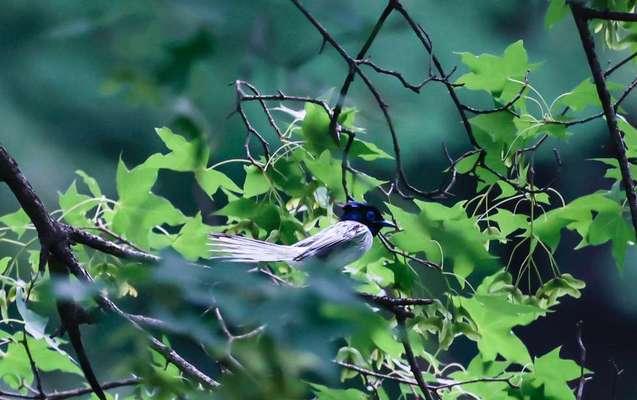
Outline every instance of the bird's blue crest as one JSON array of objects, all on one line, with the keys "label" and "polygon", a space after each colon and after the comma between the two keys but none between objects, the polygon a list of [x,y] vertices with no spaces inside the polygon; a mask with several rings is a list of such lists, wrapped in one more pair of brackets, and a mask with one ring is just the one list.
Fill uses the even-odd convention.
[{"label": "bird's blue crest", "polygon": [[383,227],[396,227],[394,224],[384,219],[379,209],[366,203],[354,201],[348,201],[343,207],[343,213],[340,218],[341,221],[354,221],[359,222],[367,226],[375,236]]}]

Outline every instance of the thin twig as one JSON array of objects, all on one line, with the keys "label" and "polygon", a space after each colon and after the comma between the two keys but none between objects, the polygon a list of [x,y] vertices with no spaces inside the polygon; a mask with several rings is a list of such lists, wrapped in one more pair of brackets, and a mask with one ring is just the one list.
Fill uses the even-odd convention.
[{"label": "thin twig", "polygon": [[611,387],[611,395],[610,399],[612,400],[616,400],[617,384],[618,380],[620,376],[624,371],[624,370],[619,368],[614,360],[611,359],[610,361],[615,371],[612,382]]},{"label": "thin twig", "polygon": [[631,54],[613,66],[609,68],[604,72],[604,76],[605,78],[609,76],[617,70],[636,57],[637,57],[637,51]]},{"label": "thin twig", "polygon": [[576,337],[579,349],[580,349],[580,357],[579,361],[580,365],[580,376],[577,390],[576,399],[581,400],[583,397],[584,386],[586,382],[585,372],[584,365],[586,361],[586,356],[587,352],[583,342],[582,335],[582,331],[583,321],[578,321],[576,328]]},{"label": "thin twig", "polygon": [[510,378],[501,377],[503,378],[495,377],[484,377],[482,378],[477,378],[464,381],[460,381],[442,385],[434,387],[433,390],[437,392],[438,391],[443,389],[447,389],[458,386],[461,386],[474,383],[489,382],[501,382],[506,383],[512,388],[518,387],[512,383]]},{"label": "thin twig", "polygon": [[434,400],[434,396],[439,397],[434,391],[433,394],[425,382],[422,376],[422,371],[421,371],[413,351],[407,331],[405,318],[399,315],[396,315],[400,337],[402,343],[405,351],[405,357],[406,357],[413,375],[426,400]]},{"label": "thin twig", "polygon": [[407,81],[403,74],[397,71],[387,69],[379,66],[367,58],[362,60],[358,60],[356,61],[358,64],[370,66],[374,70],[380,74],[392,76],[398,79],[404,87],[416,93],[420,93],[421,89],[428,83],[433,81],[445,83],[444,78],[433,76],[428,77],[424,79],[420,82],[416,84],[411,83]]},{"label": "thin twig", "polygon": [[415,380],[407,379],[400,377],[390,375],[381,373],[363,368],[356,365],[339,361],[334,361],[334,363],[340,366],[360,373],[368,376],[372,376],[383,379],[390,380],[405,384],[417,386],[418,384]]},{"label": "thin twig", "polygon": [[521,87],[517,94],[509,101],[501,106],[488,109],[479,109],[463,104],[460,105],[464,110],[468,111],[474,114],[488,114],[495,113],[503,111],[508,111],[513,112],[510,108],[521,98],[525,91],[528,86],[528,70],[524,79],[524,83]]},{"label": "thin twig", "polygon": [[40,372],[34,360],[27,341],[27,336],[26,329],[23,329],[23,335],[22,344],[24,348],[28,358],[30,367],[34,376],[35,381],[38,394],[38,399],[46,399],[47,397],[44,391],[42,386],[42,382]]},{"label": "thin twig", "polygon": [[440,271],[442,268],[441,266],[435,263],[409,254],[401,250],[387,238],[384,234],[380,233],[378,236],[380,240],[383,245],[389,252],[393,254],[419,263],[430,268]]},{"label": "thin twig", "polygon": [[346,197],[346,201],[354,200],[350,192],[348,188],[347,179],[347,171],[351,172],[352,168],[349,162],[349,153],[353,142],[355,138],[355,134],[353,132],[348,134],[348,139],[344,148],[342,156],[341,170],[342,176],[342,184]]}]

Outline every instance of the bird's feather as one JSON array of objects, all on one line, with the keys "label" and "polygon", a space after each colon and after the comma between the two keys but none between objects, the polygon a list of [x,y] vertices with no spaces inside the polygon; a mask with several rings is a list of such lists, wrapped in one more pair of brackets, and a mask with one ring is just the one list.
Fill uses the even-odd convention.
[{"label": "bird's feather", "polygon": [[275,244],[259,240],[234,235],[216,234],[211,235],[210,242],[213,259],[234,262],[248,263],[271,262],[283,261],[293,265],[305,265],[311,263],[316,263],[340,267],[348,264],[356,260],[370,248],[372,243],[372,233],[365,225],[355,221],[341,221],[325,229],[314,235],[302,240],[291,246]]}]

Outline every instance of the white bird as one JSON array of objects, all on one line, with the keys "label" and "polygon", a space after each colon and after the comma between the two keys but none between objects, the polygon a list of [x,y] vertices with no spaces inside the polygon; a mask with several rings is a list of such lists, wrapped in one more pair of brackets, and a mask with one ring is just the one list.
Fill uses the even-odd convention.
[{"label": "white bird", "polygon": [[216,233],[210,236],[212,259],[240,263],[254,263],[283,262],[296,267],[324,267],[339,268],[347,265],[355,261],[365,254],[372,246],[373,238],[383,227],[397,227],[392,223],[385,220],[379,210],[375,207],[361,202],[349,201],[343,207],[344,211],[339,222],[319,232],[292,245],[281,245],[235,235],[220,234]]}]

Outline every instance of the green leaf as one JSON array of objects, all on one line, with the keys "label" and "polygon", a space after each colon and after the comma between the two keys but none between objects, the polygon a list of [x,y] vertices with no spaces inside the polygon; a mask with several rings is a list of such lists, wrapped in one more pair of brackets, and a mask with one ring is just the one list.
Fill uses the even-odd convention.
[{"label": "green leaf", "polygon": [[267,176],[260,169],[255,166],[250,165],[244,167],[246,174],[243,190],[244,196],[248,198],[261,194],[268,192],[270,190],[271,186]]},{"label": "green leaf", "polygon": [[[314,160],[307,158],[303,161],[314,177],[324,184],[328,189],[333,199],[337,201],[344,201],[346,196],[342,183],[342,170],[341,161],[336,159],[331,156],[330,152],[324,151],[319,157]],[[353,175],[350,173],[347,174],[347,181],[348,187],[353,197],[362,201],[364,195],[369,191],[383,184],[385,182],[360,172]]]},{"label": "green leaf", "polygon": [[524,365],[530,363],[531,359],[524,344],[512,331],[513,327],[526,325],[543,315],[545,311],[538,307],[511,303],[505,294],[490,295],[477,295],[471,298],[454,297],[454,301],[467,311],[477,326],[480,336],[478,347],[482,356],[485,361],[494,361],[498,353],[508,361]]},{"label": "green leaf", "polygon": [[118,164],[116,176],[116,188],[120,201],[129,202],[136,202],[146,199],[157,179],[157,169],[147,167],[142,164],[130,170],[129,171],[124,162],[120,159]]},{"label": "green leaf", "polygon": [[311,152],[317,155],[322,153],[326,150],[335,149],[337,144],[329,133],[329,128],[330,118],[326,111],[319,105],[312,103],[305,103],[305,115],[301,127],[301,131],[305,142],[304,146]]},{"label": "green leaf", "polygon": [[276,206],[266,202],[257,202],[251,198],[240,198],[230,202],[223,208],[215,213],[216,214],[254,223],[258,226],[268,231],[279,229],[281,222],[281,218],[279,210]]},{"label": "green leaf", "polygon": [[[358,139],[354,139],[351,146],[349,153],[351,157],[357,157],[365,161],[374,161],[378,159],[393,159],[393,157],[380,148],[372,142],[368,142]],[[342,142],[346,142],[346,138],[343,138]],[[344,143],[341,144],[344,146]]]},{"label": "green leaf", "polygon": [[557,23],[563,19],[569,12],[569,8],[565,0],[549,0],[550,2],[544,21],[546,28],[550,29]]},{"label": "green leaf", "polygon": [[216,193],[219,188],[224,188],[236,193],[242,193],[242,189],[237,186],[231,179],[221,172],[211,168],[196,170],[195,175],[196,179],[199,184],[206,193],[211,196]]},{"label": "green leaf", "polygon": [[567,295],[576,298],[581,298],[581,290],[586,286],[585,282],[575,278],[570,274],[566,273],[552,279],[545,283],[536,293],[536,297],[542,301],[540,305],[547,308],[557,304],[559,298]]},{"label": "green leaf", "polygon": [[149,176],[154,172],[156,180],[156,169],[167,169],[182,172],[193,172],[198,183],[207,194],[211,196],[216,193],[219,188],[224,188],[237,193],[243,192],[231,179],[221,172],[211,168],[207,168],[207,164],[210,156],[207,145],[200,139],[188,141],[182,136],[175,134],[168,128],[157,128],[156,131],[166,146],[171,152],[164,154],[153,154],[141,165],[136,168],[148,171]]},{"label": "green leaf", "polygon": [[273,167],[270,168],[268,172],[269,176],[276,187],[281,190],[294,197],[302,197],[309,191],[313,190],[312,186],[307,183],[306,176],[306,172],[303,170],[302,165],[299,161],[302,157],[297,158],[298,153],[294,153],[290,158],[281,158],[277,160]]},{"label": "green leaf", "polygon": [[195,261],[201,258],[207,258],[209,254],[208,243],[208,235],[210,231],[210,227],[202,222],[202,218],[200,213],[198,213],[193,217],[188,219],[186,223],[181,229],[176,239],[172,245],[174,249],[183,255],[187,260]]},{"label": "green leaf", "polygon": [[82,170],[76,170],[75,173],[82,178],[84,183],[88,188],[91,194],[95,197],[102,197],[103,195],[97,181]]},{"label": "green leaf", "polygon": [[467,173],[471,171],[475,165],[481,153],[477,152],[475,153],[470,155],[464,158],[455,165],[456,169],[458,173],[463,174]]},{"label": "green leaf", "polygon": [[522,140],[520,144],[516,147],[518,148],[523,147],[528,140],[536,137],[540,134],[544,134],[561,139],[566,139],[569,135],[566,125],[555,123],[543,123],[522,118],[514,118],[513,121],[518,131],[517,134]]},{"label": "green leaf", "polygon": [[478,380],[477,382],[462,385],[462,390],[473,394],[476,398],[494,400],[511,400],[507,393],[509,386],[507,382],[485,381],[479,381],[479,379],[486,378],[494,378],[500,376],[510,364],[509,362],[497,361],[487,361],[483,360],[482,355],[478,353],[469,364],[466,370],[453,372],[450,375],[453,379],[460,382]]},{"label": "green leaf", "polygon": [[119,197],[119,201],[114,209],[113,222],[113,230],[143,247],[148,247],[150,242],[149,236],[153,227],[166,224],[174,226],[186,223],[186,217],[167,200],[152,193],[151,189],[157,178],[157,170],[148,167],[143,164],[129,171],[121,159],[117,169],[117,180],[116,184]]},{"label": "green leaf", "polygon": [[49,319],[39,315],[31,310],[27,308],[25,297],[26,297],[22,289],[17,289],[16,306],[20,315],[24,321],[26,331],[36,339],[39,340],[43,338],[45,334],[45,328]]},{"label": "green leaf", "polygon": [[489,219],[497,223],[500,231],[501,239],[504,239],[512,233],[519,230],[526,230],[529,226],[529,219],[527,215],[521,214],[515,214],[505,209],[499,208],[496,214],[489,216]]},{"label": "green leaf", "polygon": [[[29,363],[29,359],[25,349],[22,343],[22,333],[18,333],[14,335],[13,340],[9,345],[4,353],[0,353],[0,375],[11,388],[16,389],[20,386],[20,382],[16,377],[20,377],[30,384],[35,380]],[[47,347],[47,342],[43,340],[35,340],[27,335],[27,342],[33,358],[40,371],[60,371],[80,375],[82,375],[82,371],[72,360],[70,356],[58,348],[57,350],[53,349]]]},{"label": "green leaf", "polygon": [[0,217],[0,222],[9,227],[12,232],[16,233],[19,239],[24,233],[27,230],[28,226],[31,222],[28,216],[21,207],[20,209],[12,213]]},{"label": "green leaf", "polygon": [[559,243],[561,230],[566,229],[578,232],[582,239],[577,248],[593,245],[599,245],[608,241],[612,241],[613,255],[618,267],[621,268],[628,245],[634,241],[634,234],[630,225],[623,216],[623,207],[618,202],[607,197],[602,193],[596,193],[583,196],[562,207],[550,211],[537,217],[533,223],[533,234],[552,249],[555,250]]},{"label": "green leaf", "polygon": [[[450,208],[438,203],[432,202],[415,201],[420,211],[419,215],[415,216],[391,205],[389,207],[401,227],[404,231],[393,236],[397,244],[404,250],[411,252],[424,251],[428,259],[435,262],[441,262],[441,251],[445,261],[451,262],[454,273],[465,279],[477,267],[490,269],[497,265],[497,258],[488,253],[486,246],[489,242],[478,227],[474,219],[467,216],[461,201]],[[464,286],[464,279],[459,279],[460,284]]]},{"label": "green leaf", "polygon": [[372,263],[367,266],[367,279],[372,282],[376,282],[379,286],[384,287],[389,286],[393,284],[395,279],[394,274],[392,270],[384,266],[384,260],[379,260],[378,262]]},{"label": "green leaf", "polygon": [[632,158],[637,156],[637,129],[627,122],[623,117],[619,116],[618,119],[618,126],[620,130],[624,133],[624,142],[627,147],[627,157]]},{"label": "green leaf", "polygon": [[464,84],[464,87],[471,90],[484,90],[497,96],[501,93],[509,79],[522,80],[526,74],[527,70],[531,70],[536,67],[528,64],[528,57],[523,45],[523,41],[519,40],[506,48],[502,56],[497,56],[489,54],[484,54],[477,56],[467,52],[460,53],[462,61],[469,69],[471,72],[463,75],[458,79],[457,83]]},{"label": "green leaf", "polygon": [[156,132],[170,152],[166,154],[153,154],[142,164],[149,168],[160,169],[166,169],[183,172],[188,171],[195,171],[206,167],[209,159],[209,151],[206,145],[200,140],[187,141],[184,137],[173,133],[169,128],[164,127],[162,128],[155,128]]},{"label": "green leaf", "polygon": [[573,391],[567,383],[580,377],[581,369],[575,361],[559,358],[561,347],[558,347],[541,357],[535,359],[533,373],[531,377],[531,384],[536,387],[544,386],[544,392],[547,398],[566,400],[574,400],[575,396]]},{"label": "green leaf", "polygon": [[479,115],[470,119],[470,122],[472,126],[486,133],[493,143],[508,144],[514,140],[518,130],[514,123],[514,116],[510,113],[505,111],[495,112],[497,113],[483,114]]},{"label": "green leaf", "polygon": [[[579,111],[591,106],[601,107],[601,103],[599,99],[596,87],[590,78],[587,78],[569,92],[560,96],[556,103],[557,105],[561,105],[569,107],[574,111]],[[622,89],[622,86],[612,82],[608,82],[607,85],[610,91]]]}]

